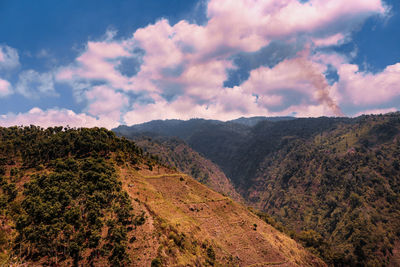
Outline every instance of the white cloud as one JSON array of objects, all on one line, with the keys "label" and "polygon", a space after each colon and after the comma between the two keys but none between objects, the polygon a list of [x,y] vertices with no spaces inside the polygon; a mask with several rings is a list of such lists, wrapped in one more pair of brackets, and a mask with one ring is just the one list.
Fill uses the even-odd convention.
[{"label": "white cloud", "polygon": [[[232,56],[241,52],[255,52],[275,40],[294,43],[300,40],[310,48],[338,45],[351,39],[351,33],[368,17],[378,15],[384,16],[388,9],[381,0],[312,0],[305,2],[294,0],[209,0],[207,13],[209,20],[206,25],[195,25],[183,20],[174,25],[163,19],[138,30],[127,40],[115,40],[115,34],[108,32],[104,40],[88,42],[86,49],[71,65],[59,68],[56,74],[56,81],[69,83],[74,89],[74,94],[78,101],[87,101],[88,105],[85,111],[109,125],[117,124],[122,118],[129,124],[155,119],[199,117],[221,119],[232,119],[239,116],[264,115],[282,115],[315,116],[341,114],[337,104],[352,100],[356,106],[370,100],[353,101],[360,92],[356,87],[370,85],[388,87],[383,84],[385,77],[363,75],[350,68],[346,57],[333,54],[299,55],[295,58],[286,60],[271,68],[261,67],[252,71],[249,79],[240,86],[225,89],[223,84],[228,78],[227,69],[233,68]],[[122,59],[136,56],[134,51],[139,48],[145,50],[138,73],[132,77],[124,76],[118,69]],[[329,86],[324,76],[328,64],[335,66],[342,77],[338,83]],[[50,93],[53,86],[50,80],[36,74],[35,79],[44,82],[33,93]],[[145,103],[132,97],[128,99],[128,92],[134,95],[143,95],[150,100]],[[25,95],[32,94],[31,88],[17,86],[17,91]],[[382,95],[397,95],[397,89],[382,89]],[[129,100],[133,103],[128,108]],[[362,81],[357,84],[354,79]],[[387,101],[382,98],[378,101]]]},{"label": "white cloud", "polygon": [[[150,105],[152,110],[159,108],[167,112],[156,114],[141,105],[125,117],[128,124],[140,117],[140,110],[148,114],[153,114],[150,119],[165,117],[179,117],[180,98],[192,104],[184,113],[183,117],[207,117],[220,118],[241,115],[260,114],[264,115],[294,112],[305,116],[341,114],[336,102],[335,87],[329,86],[323,75],[326,65],[315,62],[312,56],[303,61],[301,57],[282,63],[271,69],[261,67],[252,72],[248,81],[241,86],[241,98],[226,102],[231,96],[222,85],[227,78],[226,69],[232,67],[230,57],[233,53],[255,51],[277,38],[291,38],[301,34],[308,34],[315,45],[320,46],[336,45],[348,38],[349,32],[367,17],[376,14],[384,15],[387,10],[380,0],[360,1],[331,0],[327,1],[317,0],[301,3],[296,0],[277,1],[211,0],[208,5],[208,15],[210,19],[206,26],[191,25],[184,21],[172,26],[165,20],[161,20],[154,24],[135,32],[133,40],[146,51],[141,71],[132,80],[133,86],[146,90],[151,93],[155,103]],[[279,111],[272,111],[283,104],[287,104],[287,99],[281,94],[289,92],[305,95],[301,103],[292,103],[289,107]],[[179,96],[177,100],[167,102],[161,96],[172,94]],[[243,99],[253,99],[249,103],[243,104]],[[253,101],[255,95],[259,96],[257,101]],[[306,71],[310,65],[313,71]],[[169,75],[175,71],[176,75]]]},{"label": "white cloud", "polygon": [[343,103],[351,104],[357,106],[364,106],[380,104],[387,102],[396,97],[400,97],[400,62],[386,67],[382,72],[376,74],[367,72],[360,71],[357,65],[349,64],[343,64],[339,66],[338,71],[340,78],[337,86],[340,94],[342,95]]},{"label": "white cloud", "polygon": [[208,7],[208,15],[210,19],[208,28],[214,33],[218,31],[223,32],[222,35],[216,34],[221,41],[231,47],[241,46],[242,50],[249,49],[256,50],[263,46],[269,41],[277,38],[292,37],[303,33],[311,37],[328,38],[331,36],[336,36],[341,33],[344,35],[352,30],[368,17],[372,15],[383,15],[387,13],[387,9],[381,0],[355,0],[351,1],[343,0],[312,0],[302,3],[297,0],[285,0],[281,1],[269,0],[210,0]]},{"label": "white cloud", "polygon": [[105,122],[113,127],[117,127],[121,119],[122,111],[124,109],[129,105],[129,98],[122,93],[117,92],[106,86],[97,86],[86,92],[86,97],[89,102],[89,105],[87,110],[89,114],[98,117],[101,121]]},{"label": "white cloud", "polygon": [[15,88],[16,92],[20,93],[26,97],[37,98],[41,95],[45,95],[56,96],[57,94],[54,87],[54,81],[53,74],[49,73],[39,73],[33,70],[27,70],[29,71],[24,71],[19,74],[19,79],[17,84]]},{"label": "white cloud", "polygon": [[3,97],[8,95],[12,93],[12,88],[11,84],[7,81],[2,79],[0,79],[0,97]]},{"label": "white cloud", "polygon": [[8,46],[4,45],[0,45],[0,70],[7,70],[15,68],[19,66],[19,56],[17,50]]},{"label": "white cloud", "polygon": [[317,46],[321,47],[334,46],[344,43],[346,39],[345,35],[342,33],[337,33],[337,34],[323,38],[316,37],[318,38],[312,38],[313,43]]},{"label": "white cloud", "polygon": [[69,66],[60,68],[56,75],[56,79],[61,82],[69,82],[69,83],[95,80],[96,81],[105,81],[115,88],[125,88],[129,87],[129,80],[118,71],[116,67],[120,64],[122,57],[129,57],[133,55],[128,50],[129,48],[122,42],[108,40],[95,42],[89,42],[87,46],[86,51],[77,58],[75,63]]},{"label": "white cloud", "polygon": [[0,115],[0,125],[4,127],[16,126],[25,125],[37,125],[43,127],[59,126],[82,127],[107,127],[112,128],[107,123],[82,113],[78,114],[70,110],[64,109],[50,109],[45,111],[38,108],[32,108],[29,112],[16,114],[10,113],[6,115]]},{"label": "white cloud", "polygon": [[313,61],[311,57],[306,54],[306,51],[302,51],[298,56],[292,59],[288,59],[283,61],[272,68],[266,67],[261,67],[251,72],[248,80],[242,84],[243,89],[250,94],[255,94],[261,97],[260,103],[266,108],[273,108],[277,106],[290,104],[294,106],[300,103],[303,105],[308,105],[312,106],[316,104],[321,104],[326,107],[324,112],[319,115],[333,115],[342,116],[341,111],[337,104],[337,100],[334,93],[334,88],[329,85],[323,73],[326,69],[326,66]]}]

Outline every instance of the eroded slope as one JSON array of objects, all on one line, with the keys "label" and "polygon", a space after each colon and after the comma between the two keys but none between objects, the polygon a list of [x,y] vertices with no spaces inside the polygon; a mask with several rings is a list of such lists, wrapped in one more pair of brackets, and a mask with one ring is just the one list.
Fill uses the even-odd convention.
[{"label": "eroded slope", "polygon": [[179,171],[187,174],[216,191],[228,196],[237,201],[242,201],[241,196],[236,191],[231,181],[229,180],[218,166],[210,160],[207,159],[194,150],[183,141],[177,138],[158,138],[136,137],[132,140],[146,153],[150,153],[151,156],[156,157],[159,161],[167,166],[173,167]]},{"label": "eroded slope", "polygon": [[163,170],[159,171],[137,171],[121,167],[120,171],[125,188],[133,200],[146,206],[148,213],[154,223],[155,236],[159,236],[157,242],[158,246],[156,257],[168,266],[173,265],[185,266],[186,264],[199,265],[244,266],[264,266],[268,265],[283,266],[324,266],[323,262],[312,255],[294,241],[261,220],[241,205],[222,195],[213,191],[186,175]]}]

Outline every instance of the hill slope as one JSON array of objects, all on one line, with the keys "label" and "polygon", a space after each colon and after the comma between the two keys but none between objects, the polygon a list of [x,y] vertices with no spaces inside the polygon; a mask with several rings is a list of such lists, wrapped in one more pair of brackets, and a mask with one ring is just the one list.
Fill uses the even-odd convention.
[{"label": "hill slope", "polygon": [[205,158],[195,151],[183,141],[177,138],[162,138],[134,137],[133,139],[136,145],[142,149],[144,153],[148,153],[153,157],[157,158],[159,161],[167,166],[173,167],[179,171],[189,175],[214,190],[220,193],[228,196],[237,201],[242,201],[241,196],[236,191],[232,183],[225,175],[219,167],[211,161]]},{"label": "hill slope", "polygon": [[294,241],[261,220],[245,208],[226,197],[209,189],[190,177],[161,166],[153,159],[144,157],[141,149],[131,142],[118,138],[111,132],[104,129],[72,129],[59,127],[43,129],[32,126],[26,127],[0,128],[0,161],[1,165],[0,202],[0,263],[5,265],[20,264],[36,265],[83,266],[225,266],[273,265],[282,266],[325,266],[323,262],[308,252]]},{"label": "hill slope", "polygon": [[400,237],[400,170],[399,166],[400,144],[400,116],[396,115],[363,117],[352,123],[339,123],[334,128],[306,136],[295,136],[281,138],[278,149],[265,155],[257,165],[257,169],[250,181],[246,181],[246,186],[242,186],[244,198],[299,233],[298,238],[302,239],[319,252],[327,261],[335,264],[383,266],[388,265],[391,258],[398,257],[396,250]]},{"label": "hill slope", "polygon": [[[153,257],[161,258],[167,266],[174,265],[184,266],[188,264],[232,266],[263,266],[267,265],[284,266],[325,266],[322,262],[307,252],[294,241],[276,230],[242,206],[215,192],[186,175],[175,173],[171,173],[167,170],[150,171],[146,170],[134,171],[121,168],[125,188],[130,196],[139,203],[143,203],[147,210],[147,214],[151,219],[154,229],[153,241],[157,250],[153,252]],[[144,262],[137,266],[146,266]]]}]

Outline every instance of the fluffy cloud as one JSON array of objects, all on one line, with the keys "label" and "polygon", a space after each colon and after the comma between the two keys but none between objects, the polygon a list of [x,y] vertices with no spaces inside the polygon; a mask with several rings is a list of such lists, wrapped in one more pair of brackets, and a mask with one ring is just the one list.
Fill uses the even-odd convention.
[{"label": "fluffy cloud", "polygon": [[[315,49],[341,44],[351,39],[351,34],[366,18],[376,15],[385,15],[388,9],[381,0],[310,0],[305,2],[296,0],[209,0],[207,10],[208,22],[204,25],[191,24],[183,20],[172,26],[165,18],[134,32],[131,38],[116,41],[111,33],[103,40],[88,42],[87,47],[73,64],[59,68],[56,75],[56,81],[69,83],[74,89],[74,93],[78,100],[88,102],[86,112],[109,125],[116,125],[122,120],[129,124],[155,119],[205,117],[225,120],[241,116],[264,115],[272,116],[279,115],[315,116],[328,115],[342,115],[338,104],[350,102],[354,105],[365,105],[385,101],[398,94],[396,75],[398,70],[395,64],[379,74],[359,73],[344,55],[315,53]],[[235,64],[237,55],[263,55],[266,50],[271,52],[270,57],[280,59],[266,62],[248,56],[245,60],[256,60],[247,69]],[[247,77],[231,88],[227,88],[223,85],[229,78],[228,71],[240,71],[242,67],[248,72]],[[329,66],[335,66],[341,79],[333,85],[329,84],[324,74]],[[278,41],[291,49],[277,56],[277,50],[267,50],[268,46]],[[51,86],[42,86],[36,92],[51,92]],[[17,85],[17,91],[24,93],[29,90],[20,89]],[[36,75],[36,80],[46,80],[40,76]],[[295,54],[303,48],[303,53]],[[371,88],[383,88],[375,91]]]},{"label": "fluffy cloud", "polygon": [[112,42],[107,40],[102,42],[89,42],[85,52],[77,58],[74,65],[63,68],[61,68],[57,74],[57,79],[61,81],[91,80],[106,81],[115,87],[124,87],[129,84],[129,81],[117,71],[116,67],[120,62],[120,57],[128,57],[132,55],[125,49],[124,45],[117,42]]},{"label": "fluffy cloud", "polygon": [[7,70],[12,69],[19,66],[19,56],[17,50],[8,46],[2,45],[0,45],[0,70]]},{"label": "fluffy cloud", "polygon": [[82,126],[89,127],[100,127],[102,126],[107,127],[111,126],[93,117],[89,116],[85,114],[77,114],[71,110],[63,109],[50,109],[45,111],[38,108],[32,108],[29,112],[16,114],[11,113],[6,115],[0,115],[0,125],[4,127],[24,125],[31,125],[29,124],[37,125],[43,127],[59,126],[82,127]]},{"label": "fluffy cloud", "polygon": [[[19,56],[17,50],[8,46],[4,45],[0,45],[0,75],[2,76],[8,71],[19,66]],[[4,97],[8,95],[12,94],[13,90],[12,91],[12,86],[9,81],[5,80],[0,77],[0,97]]]},{"label": "fluffy cloud", "polygon": [[281,107],[281,109],[288,105],[294,105],[300,102],[304,105],[310,105],[321,104],[327,107],[324,112],[318,115],[334,115],[339,116],[343,115],[338,105],[333,93],[333,88],[328,84],[327,80],[323,74],[326,69],[326,66],[313,61],[305,50],[300,53],[294,58],[283,61],[272,68],[266,67],[262,67],[252,71],[249,78],[242,86],[246,92],[258,95],[260,99],[259,103],[268,109],[275,109]]},{"label": "fluffy cloud", "polygon": [[87,110],[89,114],[97,117],[104,123],[112,127],[117,127],[121,119],[122,111],[129,103],[129,98],[120,92],[116,92],[106,86],[95,86],[91,90],[86,92],[86,97],[89,101],[89,105]]},{"label": "fluffy cloud", "polygon": [[305,2],[301,2],[297,0],[285,0],[281,1],[267,0],[210,0],[208,7],[208,16],[211,17],[207,27],[212,32],[223,32],[222,36],[219,34],[222,43],[227,44],[232,47],[241,47],[241,50],[251,49],[256,50],[265,45],[268,41],[272,39],[292,37],[301,34],[322,38],[326,38],[349,32],[356,26],[368,17],[375,14],[385,14],[387,9],[381,0],[356,0],[352,1],[342,0],[312,0]]},{"label": "fluffy cloud", "polygon": [[8,81],[1,79],[0,80],[0,97],[3,97],[8,95],[12,93],[12,89],[11,85]]},{"label": "fluffy cloud", "polygon": [[41,95],[50,95],[54,96],[57,95],[54,86],[54,79],[52,73],[39,73],[33,70],[28,70],[20,73],[18,82],[15,88],[16,92],[20,93],[26,97],[37,98]]},{"label": "fluffy cloud", "polygon": [[[252,99],[244,105],[243,101],[223,101],[231,98],[231,92],[222,86],[227,77],[227,68],[233,68],[231,58],[235,53],[256,51],[277,39],[292,38],[306,33],[315,46],[323,46],[334,45],[344,41],[351,30],[366,18],[374,14],[383,14],[387,11],[381,1],[354,1],[349,5],[348,1],[310,1],[306,3],[295,1],[247,1],[211,0],[208,6],[209,23],[205,26],[192,25],[184,21],[172,26],[165,19],[139,30],[134,35],[134,42],[146,51],[140,71],[132,80],[135,87],[140,88],[159,96],[164,96],[164,100],[154,95],[155,103],[151,104],[153,110],[158,108],[169,111],[147,119],[179,117],[182,99],[193,104],[187,108],[184,116],[217,118],[232,117],[236,115],[232,110],[245,115],[261,114],[266,115],[285,115],[294,113],[308,116],[317,115],[342,115],[336,103],[335,87],[329,86],[323,74],[327,66],[301,56],[291,60],[285,61],[272,68],[261,66],[250,73],[250,79],[237,89],[242,92],[241,99]],[[154,114],[140,104],[140,108],[136,108],[125,117],[127,123],[139,121],[133,117],[139,118],[142,114]],[[297,104],[300,95],[302,102]]]},{"label": "fluffy cloud", "polygon": [[337,34],[329,36],[324,38],[323,36],[322,38],[320,37],[312,38],[312,41],[316,46],[321,47],[335,46],[345,42],[346,36],[342,33],[337,33]]},{"label": "fluffy cloud", "polygon": [[382,72],[374,74],[360,71],[357,65],[347,64],[343,64],[339,66],[338,71],[340,78],[340,80],[337,86],[343,99],[343,103],[359,106],[363,106],[374,105],[384,103],[396,97],[400,97],[400,62],[386,67]]}]

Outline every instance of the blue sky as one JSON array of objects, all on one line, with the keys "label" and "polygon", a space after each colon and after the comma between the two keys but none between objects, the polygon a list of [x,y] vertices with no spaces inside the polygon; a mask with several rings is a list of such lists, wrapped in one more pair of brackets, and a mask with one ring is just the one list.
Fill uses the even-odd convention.
[{"label": "blue sky", "polygon": [[382,113],[400,110],[400,2],[392,0],[355,0],[350,2],[342,0],[276,1],[223,0],[115,1],[98,0],[74,1],[25,1],[0,0],[0,126],[35,124],[45,126],[55,125],[116,127],[120,124],[134,124],[156,119],[188,119],[197,117],[226,120],[244,116],[354,116],[365,113]]}]

